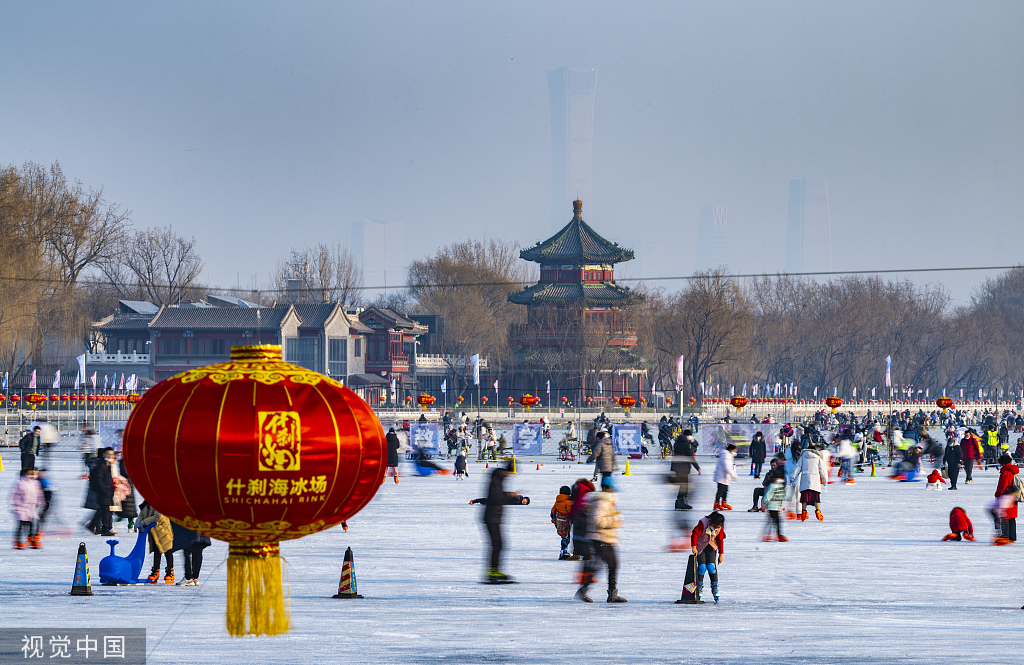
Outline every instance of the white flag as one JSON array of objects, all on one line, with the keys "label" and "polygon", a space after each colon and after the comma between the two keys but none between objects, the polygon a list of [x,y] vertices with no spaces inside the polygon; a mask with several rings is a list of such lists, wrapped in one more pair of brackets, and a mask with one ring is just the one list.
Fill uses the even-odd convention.
[{"label": "white flag", "polygon": [[479,354],[473,354],[470,359],[472,364],[474,385],[480,385],[479,364]]},{"label": "white flag", "polygon": [[79,389],[80,386],[82,382],[82,373],[79,371],[76,375],[76,377],[74,387],[75,390]]},{"label": "white flag", "polygon": [[684,373],[684,359],[686,357],[682,355],[677,358],[676,365],[676,384],[681,387],[684,383],[685,378]]},{"label": "white flag", "polygon": [[752,387],[752,397],[756,397],[758,393],[758,384],[754,384]]},{"label": "white flag", "polygon": [[854,387],[852,392],[852,396],[855,400],[856,398],[857,394],[857,390],[856,387]]},{"label": "white flag", "polygon": [[814,392],[813,394],[814,398],[817,398],[818,394],[818,387],[816,387],[814,388]]},{"label": "white flag", "polygon": [[390,390],[393,396],[397,393],[396,384],[396,380],[397,379],[393,378],[390,385]]},{"label": "white flag", "polygon": [[498,389],[498,380],[496,379],[493,384],[494,389],[497,395]]},{"label": "white flag", "polygon": [[36,370],[33,370],[31,376],[29,387],[31,389],[35,389],[36,387]]},{"label": "white flag", "polygon": [[652,396],[655,394],[656,390],[656,383],[657,382],[653,381],[651,383],[651,392]]},{"label": "white flag", "polygon": [[546,385],[546,391],[549,396],[550,394],[550,380],[547,380]]},{"label": "white flag", "polygon": [[441,388],[441,392],[444,394],[446,394],[446,379],[442,381]]},{"label": "white flag", "polygon": [[119,390],[124,390],[125,388],[125,375],[123,371],[122,373],[119,385]]},{"label": "white flag", "polygon": [[94,371],[94,372],[91,378],[92,385],[92,389],[95,391],[96,390],[97,382],[97,376],[98,372]]},{"label": "white flag", "polygon": [[602,381],[598,381],[597,385],[598,385],[599,392],[599,396],[603,395],[603,386]]},{"label": "white flag", "polygon": [[872,389],[872,398],[875,398],[876,394],[876,392],[875,394],[876,389],[874,386]]},{"label": "white flag", "polygon": [[886,357],[886,386],[891,388],[891,364],[892,360],[891,355]]},{"label": "white flag", "polygon": [[60,369],[57,369],[55,375],[54,381],[52,387],[54,389],[59,389],[60,387]]}]

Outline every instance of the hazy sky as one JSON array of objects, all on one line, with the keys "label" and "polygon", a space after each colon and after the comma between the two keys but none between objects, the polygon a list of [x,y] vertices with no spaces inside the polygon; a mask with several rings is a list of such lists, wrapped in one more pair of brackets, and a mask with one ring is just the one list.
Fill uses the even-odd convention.
[{"label": "hazy sky", "polygon": [[[528,245],[550,235],[550,123],[546,70],[564,66],[598,69],[594,136],[593,201],[584,203],[585,218],[601,233],[637,250],[636,275],[688,275],[696,266],[693,246],[700,204],[728,205],[733,237],[732,271],[783,271],[789,179],[829,178],[836,270],[1019,263],[1024,201],[1024,2],[1001,2],[816,2],[425,2],[151,3],[7,2],[0,5],[0,163],[60,162],[68,175],[105,189],[108,200],[130,209],[137,226],[167,225],[199,239],[209,282],[229,287],[257,272],[262,279],[289,247],[324,239],[348,239],[352,221],[405,219],[407,260],[454,240],[496,234]],[[959,273],[914,279],[944,282],[962,302],[984,275]]]}]

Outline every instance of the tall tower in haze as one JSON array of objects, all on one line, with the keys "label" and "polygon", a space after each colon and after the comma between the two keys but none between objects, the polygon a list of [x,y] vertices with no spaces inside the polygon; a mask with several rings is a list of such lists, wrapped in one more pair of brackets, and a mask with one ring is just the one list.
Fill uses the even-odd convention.
[{"label": "tall tower in haze", "polygon": [[551,220],[553,225],[563,226],[574,200],[580,199],[593,211],[592,196],[592,156],[593,122],[596,88],[597,69],[580,70],[561,68],[548,71],[551,117],[552,171]]},{"label": "tall tower in haze", "polygon": [[696,269],[701,272],[720,268],[729,269],[729,235],[727,206],[700,206],[699,212],[696,251]]},{"label": "tall tower in haze", "polygon": [[826,178],[816,179],[795,179],[790,182],[786,253],[786,273],[833,271],[832,248],[828,183]]},{"label": "tall tower in haze", "polygon": [[363,273],[363,284],[368,288],[362,293],[365,299],[371,301],[381,293],[399,291],[405,284],[404,263],[404,220],[385,222],[369,220],[352,223],[352,244],[354,257],[360,260]]}]

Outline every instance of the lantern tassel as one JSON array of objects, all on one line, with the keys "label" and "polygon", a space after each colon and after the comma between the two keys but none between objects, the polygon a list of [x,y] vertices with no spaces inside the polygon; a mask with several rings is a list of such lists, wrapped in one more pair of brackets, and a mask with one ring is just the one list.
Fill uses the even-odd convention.
[{"label": "lantern tassel", "polygon": [[227,576],[226,624],[230,636],[239,637],[246,635],[276,635],[289,632],[289,613],[285,605],[279,543],[231,543],[229,549]]}]

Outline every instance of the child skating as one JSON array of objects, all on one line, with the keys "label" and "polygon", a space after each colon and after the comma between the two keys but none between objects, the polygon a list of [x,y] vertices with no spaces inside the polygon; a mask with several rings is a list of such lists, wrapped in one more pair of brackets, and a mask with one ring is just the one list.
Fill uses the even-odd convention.
[{"label": "child skating", "polygon": [[739,479],[734,468],[734,459],[737,448],[734,444],[730,443],[719,454],[718,462],[715,470],[714,479],[717,484],[717,490],[713,510],[732,510],[732,508],[727,502],[727,498],[730,482]]},{"label": "child skating", "polygon": [[[762,537],[763,541],[770,542],[774,539],[780,542],[787,542],[788,538],[781,533],[781,521],[780,514],[786,495],[785,473],[783,469],[777,467],[769,473],[770,482],[765,491],[763,502],[768,512],[765,531]],[[774,538],[772,534],[773,528],[775,533]]]},{"label": "child skating", "polygon": [[571,488],[563,485],[560,489],[550,513],[551,521],[556,526],[556,531],[561,540],[561,546],[559,560],[569,560],[571,556],[569,552],[570,536],[571,526],[569,513],[572,507]]},{"label": "child skating", "polygon": [[939,470],[936,469],[931,472],[927,478],[926,490],[940,490],[941,488],[940,484],[946,484],[946,480],[942,476]]},{"label": "child skating", "polygon": [[973,526],[965,511],[960,507],[955,507],[950,511],[949,520],[950,533],[943,537],[943,541],[949,541],[953,540],[958,541],[966,540],[972,542],[975,540],[973,532]]},{"label": "child skating", "polygon": [[699,602],[703,587],[704,573],[708,573],[710,579],[712,594],[716,603],[720,601],[718,581],[718,565],[723,561],[724,543],[726,536],[724,529],[724,516],[720,513],[714,512],[701,519],[691,532],[691,547],[696,567],[696,587],[693,597]]}]

